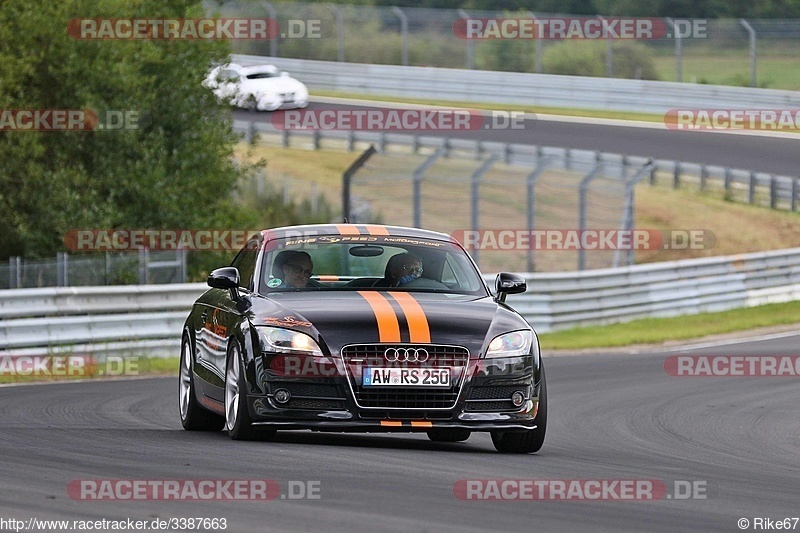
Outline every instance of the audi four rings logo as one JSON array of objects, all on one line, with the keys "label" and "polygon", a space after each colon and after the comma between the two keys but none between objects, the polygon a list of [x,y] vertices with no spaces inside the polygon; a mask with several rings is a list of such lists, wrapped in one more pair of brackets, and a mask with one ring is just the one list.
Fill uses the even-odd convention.
[{"label": "audi four rings logo", "polygon": [[384,355],[385,359],[390,362],[425,362],[429,359],[429,355],[427,349],[403,348],[389,348],[385,350]]}]

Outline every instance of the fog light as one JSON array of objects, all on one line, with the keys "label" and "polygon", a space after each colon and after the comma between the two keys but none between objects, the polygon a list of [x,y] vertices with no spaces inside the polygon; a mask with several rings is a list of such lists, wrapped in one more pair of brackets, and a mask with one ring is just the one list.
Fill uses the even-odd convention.
[{"label": "fog light", "polygon": [[523,392],[519,391],[515,391],[517,392],[514,392],[511,398],[512,403],[517,407],[519,407],[523,404],[525,400],[525,396]]},{"label": "fog light", "polygon": [[278,403],[283,404],[287,403],[290,399],[291,395],[289,391],[285,389],[278,389],[274,394],[274,400]]}]

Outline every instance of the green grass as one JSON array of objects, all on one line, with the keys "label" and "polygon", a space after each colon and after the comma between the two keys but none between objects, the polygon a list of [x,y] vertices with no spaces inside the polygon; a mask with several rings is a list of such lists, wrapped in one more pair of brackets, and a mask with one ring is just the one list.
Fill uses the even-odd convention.
[{"label": "green grass", "polygon": [[457,102],[445,100],[429,99],[418,99],[387,95],[367,95],[355,93],[319,90],[313,90],[312,98],[316,96],[346,98],[374,101],[388,101],[395,103],[467,108],[483,110],[518,111],[529,113],[548,114],[566,116],[628,120],[651,122],[663,122],[663,115],[630,112],[594,110],[571,108],[561,108],[517,105],[513,104],[470,102]]},{"label": "green grass", "polygon": [[621,347],[639,344],[653,344],[699,338],[704,336],[728,333],[764,327],[793,324],[800,322],[800,301],[796,301],[711,313],[705,313],[666,318],[647,318],[620,324],[574,328],[539,335],[542,351],[546,354],[547,350]]},{"label": "green grass", "polygon": [[[748,53],[745,51],[737,55],[716,55],[684,56],[682,60],[683,68],[683,82],[690,82],[723,85],[750,86],[750,66]],[[789,90],[800,90],[800,54],[793,57],[775,56],[757,56],[756,64],[757,86],[767,88]],[[675,57],[655,57],[654,61],[658,73],[663,81],[676,81],[677,75]]]}]

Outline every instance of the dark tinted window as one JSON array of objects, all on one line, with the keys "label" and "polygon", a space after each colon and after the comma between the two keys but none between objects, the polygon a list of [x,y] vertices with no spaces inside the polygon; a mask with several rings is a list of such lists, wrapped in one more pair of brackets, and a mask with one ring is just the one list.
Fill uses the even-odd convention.
[{"label": "dark tinted window", "polygon": [[238,269],[240,277],[240,287],[248,290],[253,291],[253,283],[258,247],[257,242],[251,241],[244,249],[237,254],[231,265]]}]

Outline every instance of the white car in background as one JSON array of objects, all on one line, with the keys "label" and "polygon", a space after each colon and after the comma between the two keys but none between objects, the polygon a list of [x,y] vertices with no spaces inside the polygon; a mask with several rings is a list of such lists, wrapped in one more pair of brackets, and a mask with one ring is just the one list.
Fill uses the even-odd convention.
[{"label": "white car in background", "polygon": [[204,86],[212,90],[217,97],[222,101],[241,108],[254,109],[261,111],[273,111],[278,109],[297,108],[305,108],[308,104],[308,89],[303,83],[289,76],[287,72],[280,71],[273,65],[242,66],[232,63],[219,66],[211,70],[204,82]]}]

